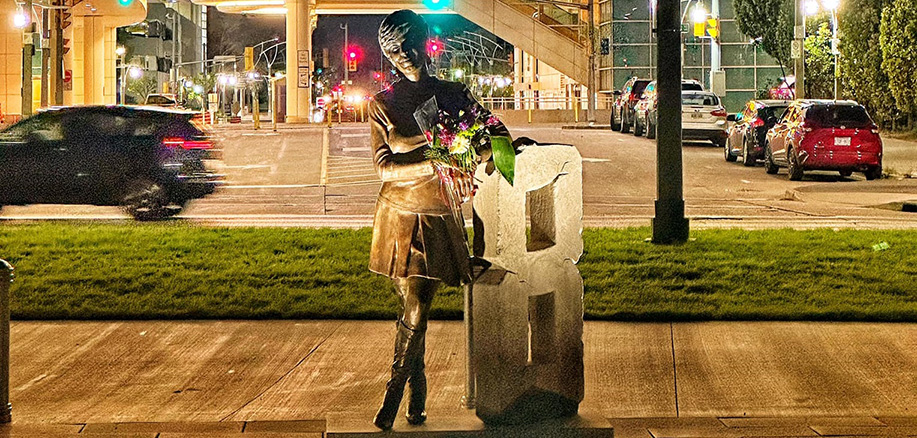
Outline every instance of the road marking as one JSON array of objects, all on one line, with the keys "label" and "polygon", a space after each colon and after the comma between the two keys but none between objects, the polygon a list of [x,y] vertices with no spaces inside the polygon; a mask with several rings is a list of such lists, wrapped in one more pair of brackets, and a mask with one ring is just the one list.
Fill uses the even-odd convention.
[{"label": "road marking", "polygon": [[272,165],[257,165],[254,164],[250,165],[229,165],[223,166],[223,168],[228,169],[244,169],[265,168],[272,167]]},{"label": "road marking", "polygon": [[368,133],[361,133],[359,134],[339,134],[340,137],[345,138],[368,137]]},{"label": "road marking", "polygon": [[322,140],[323,142],[322,147],[321,162],[320,183],[323,185],[327,183],[328,160],[330,144],[329,141],[329,129],[324,127],[323,132]]},{"label": "road marking", "polygon": [[344,152],[368,152],[369,150],[368,148],[364,147],[346,147],[342,148],[343,153]]},{"label": "road marking", "polygon": [[270,133],[243,133],[240,135],[245,136],[277,136],[281,134],[272,132]]},{"label": "road marking", "polygon": [[276,188],[284,189],[289,188],[308,188],[321,187],[321,184],[304,184],[282,185],[236,185],[228,184],[220,187],[220,189],[247,189]]},{"label": "road marking", "polygon": [[603,162],[608,162],[612,161],[610,159],[592,158],[582,158],[582,161],[585,162],[590,162],[594,163]]}]

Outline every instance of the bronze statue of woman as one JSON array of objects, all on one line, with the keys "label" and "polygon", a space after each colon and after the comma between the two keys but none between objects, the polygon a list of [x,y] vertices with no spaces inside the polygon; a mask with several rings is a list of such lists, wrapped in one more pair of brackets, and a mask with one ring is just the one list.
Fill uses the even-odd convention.
[{"label": "bronze statue of woman", "polygon": [[[429,146],[414,117],[415,110],[435,95],[440,109],[453,116],[474,106],[483,111],[463,84],[443,81],[429,75],[427,69],[430,60],[426,50],[428,28],[424,19],[410,10],[400,10],[386,17],[379,28],[379,42],[385,55],[398,71],[400,78],[387,89],[377,94],[369,105],[371,137],[375,169],[383,182],[376,205],[369,270],[392,278],[400,303],[391,376],[387,384],[383,403],[374,419],[374,424],[385,431],[392,428],[406,385],[411,385],[406,416],[408,423],[416,425],[425,422],[426,380],[424,371],[425,335],[430,307],[439,282],[459,286],[471,281],[469,253],[463,230],[456,222],[443,195],[445,188],[425,153]],[[471,176],[456,174],[454,187],[458,199],[468,200],[474,188]],[[506,135],[505,127],[499,125],[498,130]]]}]

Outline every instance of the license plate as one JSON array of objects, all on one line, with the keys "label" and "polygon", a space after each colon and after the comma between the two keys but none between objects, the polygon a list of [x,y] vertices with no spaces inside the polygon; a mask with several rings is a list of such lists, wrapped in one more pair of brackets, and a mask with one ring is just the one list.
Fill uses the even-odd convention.
[{"label": "license plate", "polygon": [[703,113],[699,112],[695,112],[693,113],[692,114],[692,118],[701,118],[703,117]]},{"label": "license plate", "polygon": [[834,141],[835,146],[850,146],[851,144],[851,138],[849,137],[835,137],[835,143]]}]

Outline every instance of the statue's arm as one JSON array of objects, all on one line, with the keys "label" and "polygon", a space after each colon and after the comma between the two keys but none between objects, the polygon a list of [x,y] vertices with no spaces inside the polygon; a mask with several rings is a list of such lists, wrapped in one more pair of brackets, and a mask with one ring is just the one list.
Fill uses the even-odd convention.
[{"label": "statue's arm", "polygon": [[387,141],[388,135],[389,120],[378,101],[372,100],[369,105],[371,132],[371,144],[373,152],[374,167],[382,182],[410,180],[431,175],[434,173],[431,162],[423,156],[423,147],[404,154],[397,154],[393,152]]}]

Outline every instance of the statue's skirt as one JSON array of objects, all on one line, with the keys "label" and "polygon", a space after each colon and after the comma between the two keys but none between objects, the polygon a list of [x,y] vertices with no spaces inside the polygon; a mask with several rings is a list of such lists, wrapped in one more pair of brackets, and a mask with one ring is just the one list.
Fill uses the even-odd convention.
[{"label": "statue's skirt", "polygon": [[470,282],[471,276],[468,247],[464,237],[464,233],[451,214],[445,215],[421,214],[402,210],[380,198],[376,205],[369,265],[370,271],[394,278],[417,276],[441,280],[448,285],[457,286]]}]

